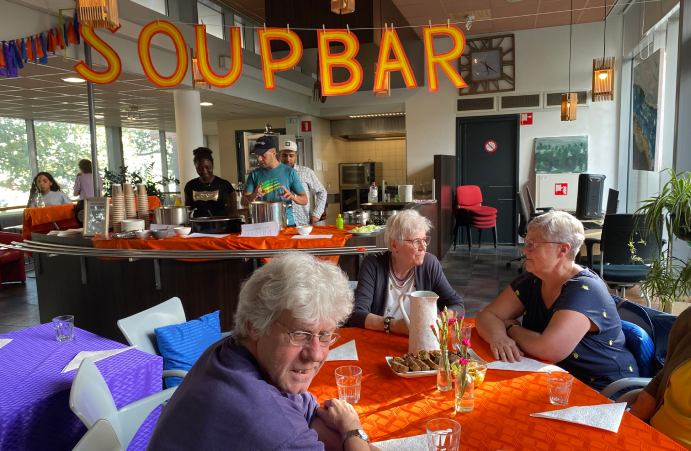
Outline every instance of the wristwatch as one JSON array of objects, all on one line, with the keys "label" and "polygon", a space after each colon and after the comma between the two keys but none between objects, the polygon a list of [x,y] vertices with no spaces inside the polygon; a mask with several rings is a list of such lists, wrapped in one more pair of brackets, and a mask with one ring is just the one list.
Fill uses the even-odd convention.
[{"label": "wristwatch", "polygon": [[386,317],[384,320],[384,331],[387,333],[391,333],[390,328],[390,322],[395,318],[391,317]]},{"label": "wristwatch", "polygon": [[508,335],[509,329],[516,326],[519,326],[519,324],[511,324],[507,326],[506,329],[507,337]]},{"label": "wristwatch", "polygon": [[342,438],[342,449],[345,450],[345,444],[347,440],[353,437],[357,437],[367,442],[368,443],[370,442],[369,438],[365,431],[360,429],[355,429],[357,430],[352,430],[345,433]]}]

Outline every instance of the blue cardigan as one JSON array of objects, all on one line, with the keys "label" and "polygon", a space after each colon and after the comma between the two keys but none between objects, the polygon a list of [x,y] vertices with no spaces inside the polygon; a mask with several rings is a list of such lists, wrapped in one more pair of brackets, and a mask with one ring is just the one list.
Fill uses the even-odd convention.
[{"label": "blue cardigan", "polygon": [[[389,264],[391,257],[391,251],[377,254],[371,254],[364,259],[358,275],[358,285],[354,292],[355,300],[354,310],[348,322],[348,326],[365,328],[365,319],[370,312],[383,317],[388,302],[389,280]],[[433,254],[426,253],[422,265],[414,267],[415,288],[419,291],[432,291],[439,295],[437,306],[441,311],[445,307],[455,311],[460,315],[464,315],[465,311],[462,299],[449,284],[442,270],[440,262]]]}]

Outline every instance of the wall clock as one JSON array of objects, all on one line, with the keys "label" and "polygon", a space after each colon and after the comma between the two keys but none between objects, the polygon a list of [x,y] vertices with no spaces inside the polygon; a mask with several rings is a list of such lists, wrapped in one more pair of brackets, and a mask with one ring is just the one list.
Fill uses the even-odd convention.
[{"label": "wall clock", "polygon": [[459,89],[460,96],[489,93],[515,91],[515,58],[514,35],[510,34],[483,38],[466,39],[466,48],[460,58],[459,65],[461,76],[469,87]]}]

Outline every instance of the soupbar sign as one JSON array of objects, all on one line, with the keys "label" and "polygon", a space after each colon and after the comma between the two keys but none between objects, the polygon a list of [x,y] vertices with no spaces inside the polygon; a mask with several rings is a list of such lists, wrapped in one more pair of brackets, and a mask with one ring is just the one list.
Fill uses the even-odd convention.
[{"label": "soupbar sign", "polygon": [[[140,62],[146,76],[154,85],[164,88],[173,88],[183,81],[189,69],[189,58],[186,43],[180,31],[170,22],[157,20],[144,26],[139,35],[137,48]],[[318,38],[319,67],[323,96],[337,96],[351,94],[359,89],[363,80],[363,70],[356,58],[360,45],[355,34],[343,29],[316,30]],[[429,92],[434,92],[439,90],[438,68],[448,77],[456,88],[468,87],[451,63],[462,55],[465,45],[465,37],[461,29],[453,25],[436,25],[423,27],[423,32]],[[285,28],[258,28],[258,38],[260,45],[263,75],[266,90],[276,90],[275,73],[292,69],[299,63],[303,52],[302,44],[297,34]],[[226,74],[218,74],[211,68],[206,39],[206,29],[204,25],[195,25],[195,41],[198,68],[201,75],[210,85],[220,88],[229,87],[237,81],[242,71],[241,27],[229,27],[231,66]],[[419,87],[396,30],[392,27],[383,29],[373,92],[385,91],[387,76],[390,72],[400,72],[408,89]],[[82,24],[80,31],[82,38],[106,59],[108,66],[105,71],[95,71],[80,61],[74,69],[86,80],[99,84],[115,83],[121,73],[122,65],[117,52],[98,36],[90,25]],[[175,45],[176,59],[175,70],[168,76],[160,74],[155,67],[150,51],[151,39],[158,34],[166,35]],[[272,40],[283,41],[290,49],[287,55],[275,60],[271,53],[270,46]],[[435,53],[434,37],[449,37],[453,43],[452,49],[444,53]],[[343,67],[351,74],[345,82],[334,82],[333,77],[333,67]],[[330,43],[339,43],[344,50],[332,54]]]}]

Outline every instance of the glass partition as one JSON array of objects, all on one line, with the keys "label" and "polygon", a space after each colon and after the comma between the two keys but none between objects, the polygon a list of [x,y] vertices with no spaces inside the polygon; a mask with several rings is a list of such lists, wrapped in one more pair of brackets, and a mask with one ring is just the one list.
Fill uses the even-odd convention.
[{"label": "glass partition", "polygon": [[26,205],[29,196],[30,186],[32,180],[28,155],[26,125],[25,120],[4,118],[0,118],[0,208],[14,206]]}]

